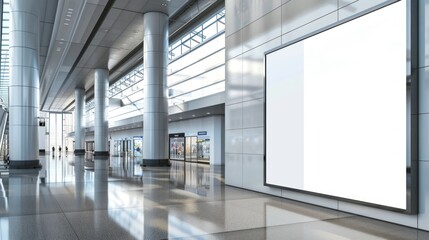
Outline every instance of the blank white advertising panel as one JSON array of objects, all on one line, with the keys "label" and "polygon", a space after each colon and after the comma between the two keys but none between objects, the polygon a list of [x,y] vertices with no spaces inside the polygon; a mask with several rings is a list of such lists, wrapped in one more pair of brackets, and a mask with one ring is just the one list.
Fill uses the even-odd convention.
[{"label": "blank white advertising panel", "polygon": [[406,69],[406,1],[402,0],[270,53],[266,57],[266,184],[322,194],[400,209],[406,209],[407,203],[406,173],[407,143]]}]

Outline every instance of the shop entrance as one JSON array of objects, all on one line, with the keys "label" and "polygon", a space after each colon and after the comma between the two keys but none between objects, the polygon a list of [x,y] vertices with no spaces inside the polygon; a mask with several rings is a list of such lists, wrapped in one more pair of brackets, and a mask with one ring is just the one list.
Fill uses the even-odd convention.
[{"label": "shop entrance", "polygon": [[186,139],[186,151],[185,149],[186,155],[185,160],[188,161],[193,162],[197,162],[197,137],[195,136],[188,136],[184,139]]},{"label": "shop entrance", "polygon": [[183,133],[177,133],[175,134],[169,134],[169,150],[170,148],[169,158],[173,160],[179,160],[184,161],[185,159],[185,134]]},{"label": "shop entrance", "polygon": [[199,162],[210,163],[210,138],[207,136],[201,137],[203,136],[199,136],[197,142],[197,161]]},{"label": "shop entrance", "polygon": [[114,143],[114,155],[117,156],[121,156],[130,155],[132,152],[132,140],[115,140]]}]

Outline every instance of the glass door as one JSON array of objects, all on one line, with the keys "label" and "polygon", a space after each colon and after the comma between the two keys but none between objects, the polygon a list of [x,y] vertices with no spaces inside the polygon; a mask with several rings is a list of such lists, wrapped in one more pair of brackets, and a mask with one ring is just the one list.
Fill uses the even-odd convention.
[{"label": "glass door", "polygon": [[186,161],[195,162],[197,161],[197,137],[195,136],[189,136],[185,138],[186,140]]},{"label": "glass door", "polygon": [[210,163],[210,138],[208,137],[199,137],[197,141],[197,161],[199,162]]},{"label": "glass door", "polygon": [[143,141],[142,143],[143,137],[139,136],[136,136],[132,139],[134,140],[134,144],[133,147],[134,151],[133,153],[134,157],[142,157],[142,152],[143,154],[142,147]]},{"label": "glass door", "polygon": [[185,159],[185,138],[184,133],[180,133],[176,134],[170,134],[169,137],[170,158],[170,159],[175,160],[180,160],[184,161]]}]

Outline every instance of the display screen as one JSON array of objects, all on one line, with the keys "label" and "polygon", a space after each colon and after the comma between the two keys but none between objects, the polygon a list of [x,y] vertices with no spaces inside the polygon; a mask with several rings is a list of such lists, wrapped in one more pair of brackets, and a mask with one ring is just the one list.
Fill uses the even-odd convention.
[{"label": "display screen", "polygon": [[407,123],[406,46],[407,42],[406,21],[406,1],[403,0],[392,4],[267,54],[266,59],[266,151],[265,180],[266,184],[305,191],[400,209],[406,209],[407,203],[406,169],[407,165]]}]

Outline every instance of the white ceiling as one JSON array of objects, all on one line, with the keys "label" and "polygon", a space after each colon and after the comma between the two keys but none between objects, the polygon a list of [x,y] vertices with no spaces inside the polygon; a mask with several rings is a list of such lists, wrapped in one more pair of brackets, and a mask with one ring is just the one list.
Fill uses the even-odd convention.
[{"label": "white ceiling", "polygon": [[[84,88],[87,90],[93,87],[93,69],[100,68],[115,69],[115,74],[120,75],[124,68],[117,67],[132,51],[142,44],[143,36],[143,13],[150,11],[160,11],[165,12],[171,16],[189,4],[190,0],[109,0],[44,0],[46,4],[46,11],[40,16],[45,16],[41,26],[41,51],[40,56],[41,68],[40,89],[41,95],[40,102],[42,111],[63,111],[68,105],[74,101],[74,91],[76,87]],[[105,11],[105,18],[101,22],[103,11]],[[167,4],[167,8],[161,4]]]}]

